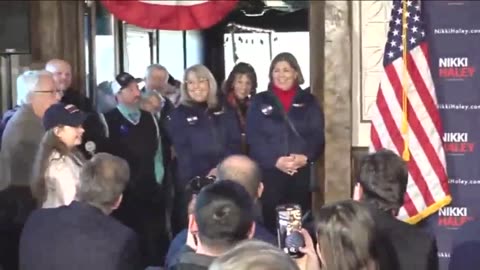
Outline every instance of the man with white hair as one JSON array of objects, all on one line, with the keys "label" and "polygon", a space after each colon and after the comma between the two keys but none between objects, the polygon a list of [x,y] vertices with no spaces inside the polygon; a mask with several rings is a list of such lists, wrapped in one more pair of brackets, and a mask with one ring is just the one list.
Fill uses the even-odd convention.
[{"label": "man with white hair", "polygon": [[[25,89],[25,87],[17,87],[16,92],[16,106],[11,109],[5,112],[3,116],[2,117],[0,124],[0,150],[1,148],[1,140],[2,136],[7,124],[13,116],[17,110],[22,106],[20,105],[27,103],[28,89]],[[23,85],[22,84],[24,76],[18,76],[17,79],[17,86]]]},{"label": "man with white hair", "polygon": [[142,90],[142,92],[149,91],[154,91],[158,92],[165,101],[162,107],[163,108],[168,111],[172,109],[178,105],[180,93],[178,89],[173,85],[169,83],[171,76],[168,71],[165,67],[159,64],[153,64],[148,66],[146,71],[145,78],[145,86]]},{"label": "man with white hair", "polygon": [[[167,116],[172,112],[175,107],[171,100],[167,96],[168,92],[171,91],[172,86],[167,83],[170,76],[166,68],[159,64],[153,64],[147,67],[145,77],[145,86],[141,90],[144,110],[149,105],[153,105],[153,110],[146,110],[153,113],[159,125],[160,133],[162,134],[161,139],[164,167],[170,169],[172,157],[172,144],[171,140],[168,136],[166,129]],[[156,100],[151,96],[155,93],[158,98],[158,104],[153,104],[148,100]]]},{"label": "man with white hair", "polygon": [[20,106],[6,126],[2,139],[2,149],[0,153],[0,190],[2,190],[2,201],[0,207],[7,216],[2,217],[0,237],[0,249],[1,257],[0,265],[4,265],[6,269],[17,269],[18,259],[18,238],[26,218],[34,207],[35,203],[31,195],[29,185],[35,155],[45,131],[42,125],[42,119],[45,112],[51,105],[59,101],[62,93],[56,87],[51,73],[45,70],[27,71],[20,76],[17,81],[17,90],[18,102]]},{"label": "man with white hair", "polygon": [[45,132],[41,120],[45,112],[52,104],[56,103],[60,100],[62,93],[56,87],[51,73],[43,70],[41,71],[27,71],[21,75],[17,82],[18,95],[24,97],[20,102],[20,107],[8,123],[5,129],[2,139],[2,163],[5,168],[3,180],[8,179],[12,185],[29,185],[30,174],[34,158],[39,144]]},{"label": "man with white hair", "polygon": [[161,100],[160,109],[156,115],[156,116],[159,121],[167,116],[174,108],[172,101],[167,96],[170,91],[171,93],[171,86],[168,84],[169,74],[166,68],[159,64],[153,64],[148,67],[147,68],[145,76],[145,86],[141,90],[142,93],[154,92],[158,93]]}]

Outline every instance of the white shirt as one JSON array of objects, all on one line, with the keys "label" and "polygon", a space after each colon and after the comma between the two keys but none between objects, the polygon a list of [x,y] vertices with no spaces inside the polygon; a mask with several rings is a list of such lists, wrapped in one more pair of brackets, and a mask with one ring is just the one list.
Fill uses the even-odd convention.
[{"label": "white shirt", "polygon": [[81,167],[78,162],[69,156],[62,156],[55,150],[49,158],[49,164],[46,170],[46,190],[47,194],[46,199],[41,208],[53,208],[68,205],[75,199],[77,187],[79,180],[79,176]]}]

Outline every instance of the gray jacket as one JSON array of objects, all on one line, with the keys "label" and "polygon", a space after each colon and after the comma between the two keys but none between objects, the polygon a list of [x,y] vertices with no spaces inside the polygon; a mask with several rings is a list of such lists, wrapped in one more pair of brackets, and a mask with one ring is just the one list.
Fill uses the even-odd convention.
[{"label": "gray jacket", "polygon": [[2,137],[2,148],[0,154],[0,190],[1,190],[11,185],[16,186],[29,186],[34,161],[40,143],[45,132],[40,118],[34,114],[33,109],[30,105],[22,105],[8,123]]}]

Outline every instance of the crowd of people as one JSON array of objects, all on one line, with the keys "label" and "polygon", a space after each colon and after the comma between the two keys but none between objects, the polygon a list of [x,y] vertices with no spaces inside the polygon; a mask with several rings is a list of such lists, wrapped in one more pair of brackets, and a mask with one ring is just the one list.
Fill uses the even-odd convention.
[{"label": "crowd of people", "polygon": [[[271,62],[268,88],[257,92],[257,77],[252,65],[238,62],[221,86],[206,66],[198,64],[186,69],[181,82],[175,80],[164,66],[155,64],[146,68],[145,78],[136,78],[125,72],[118,74],[112,81],[100,84],[95,104],[72,84],[72,70],[68,62],[58,59],[49,61],[43,70],[29,70],[17,78],[17,106],[5,113],[1,124],[0,185],[0,268],[29,270],[52,269],[144,269],[148,268],[183,269],[301,269],[311,270],[438,269],[435,240],[426,233],[395,218],[407,186],[408,172],[404,162],[393,152],[383,150],[364,159],[353,199],[326,205],[317,213],[311,214],[311,188],[316,181],[313,164],[323,155],[324,143],[323,113],[315,96],[300,87],[304,81],[300,66],[292,53],[280,53]],[[276,207],[287,204],[299,205],[305,215],[300,233],[303,239],[300,258],[293,258],[278,247]]]}]

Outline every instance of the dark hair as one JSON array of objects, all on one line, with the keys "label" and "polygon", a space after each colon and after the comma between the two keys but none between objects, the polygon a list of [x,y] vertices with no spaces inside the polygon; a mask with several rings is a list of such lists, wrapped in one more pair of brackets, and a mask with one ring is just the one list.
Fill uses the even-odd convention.
[{"label": "dark hair", "polygon": [[227,78],[227,79],[222,86],[222,90],[224,94],[228,95],[232,90],[233,92],[233,86],[235,79],[237,75],[246,75],[251,82],[252,84],[252,88],[251,95],[255,94],[258,86],[256,73],[254,69],[250,64],[242,62],[241,62],[237,64],[236,64],[232,70]]},{"label": "dark hair", "polygon": [[393,211],[397,212],[399,208],[403,205],[403,200],[408,182],[408,170],[405,162],[396,154],[389,150],[384,149],[369,155],[364,158],[361,163],[360,168],[359,182],[363,190],[363,197],[364,201],[374,204],[377,207],[386,211]]},{"label": "dark hair", "polygon": [[253,201],[245,189],[240,184],[227,180],[223,180],[214,183],[203,188],[197,197],[194,210],[194,214],[198,228],[198,236],[200,241],[205,245],[211,248],[226,250],[239,242],[248,238],[248,234],[254,221],[253,214]]},{"label": "dark hair", "polygon": [[318,218],[316,224],[316,231],[318,244],[325,268],[331,270],[359,270],[368,269],[370,264],[375,262],[376,257],[375,246],[375,227],[373,219],[368,209],[359,202],[348,200],[327,205],[322,207],[318,213]]},{"label": "dark hair", "polygon": [[124,159],[105,153],[98,153],[91,158],[83,167],[80,174],[80,184],[77,192],[77,196],[80,201],[90,204],[100,209],[105,212],[110,212],[120,196],[123,192],[130,178],[130,170],[128,164]]},{"label": "dark hair", "polygon": [[272,74],[275,67],[278,62],[280,62],[284,61],[288,63],[292,68],[292,69],[296,71],[298,76],[297,79],[297,84],[300,85],[304,83],[304,78],[299,64],[297,60],[293,54],[287,52],[283,52],[275,56],[271,63],[269,70],[269,78],[270,82],[273,82]]},{"label": "dark hair", "polygon": [[258,190],[261,180],[261,171],[259,167],[255,161],[251,160],[248,156],[238,155],[234,155],[224,159],[217,167],[217,175],[220,180],[227,179],[231,180],[240,184],[245,188],[252,198],[256,199]]},{"label": "dark hair", "polygon": [[[30,186],[32,194],[40,207],[45,200],[47,195],[46,180],[47,182],[46,175],[47,170],[51,163],[50,159],[53,152],[55,151],[59,153],[59,159],[65,156],[75,156],[82,161],[83,159],[81,153],[75,148],[69,149],[66,144],[62,142],[60,138],[54,133],[54,129],[52,128],[46,132],[41,141],[39,147],[39,149],[36,154],[32,172],[32,178],[30,182]],[[59,126],[60,128],[63,126]]]}]

